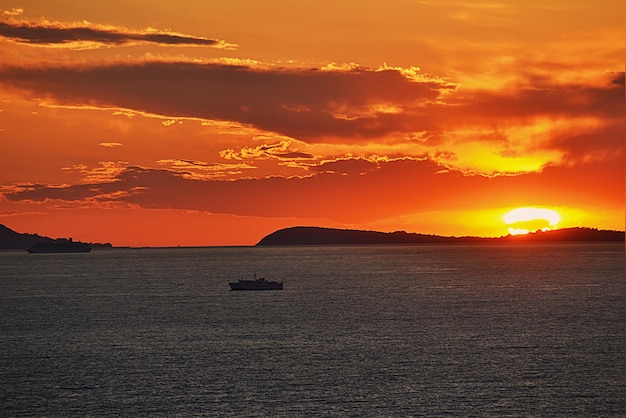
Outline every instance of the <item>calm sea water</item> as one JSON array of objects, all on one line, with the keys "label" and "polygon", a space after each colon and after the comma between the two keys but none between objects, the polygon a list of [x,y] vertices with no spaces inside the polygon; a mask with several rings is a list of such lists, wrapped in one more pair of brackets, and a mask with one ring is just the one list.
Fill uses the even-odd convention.
[{"label": "calm sea water", "polygon": [[[624,243],[569,244],[477,245],[245,248],[122,249],[94,251],[89,254],[29,254],[25,252],[0,252],[0,416],[107,416],[626,416],[625,272]],[[227,282],[255,273],[285,282],[285,290],[269,292],[230,292]]]}]

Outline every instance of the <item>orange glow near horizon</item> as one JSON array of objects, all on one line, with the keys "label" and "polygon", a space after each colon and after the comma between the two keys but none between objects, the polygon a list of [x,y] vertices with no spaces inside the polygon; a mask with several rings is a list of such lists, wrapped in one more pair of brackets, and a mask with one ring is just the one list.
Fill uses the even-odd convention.
[{"label": "orange glow near horizon", "polygon": [[90,3],[78,8],[42,0],[31,0],[26,7],[9,1],[0,8],[0,223],[17,231],[134,246],[207,245],[251,245],[275,229],[300,225],[424,233],[452,236],[490,236],[575,226],[623,230],[625,201],[623,19],[613,11],[624,7],[616,0],[552,2],[502,0],[497,3],[427,1],[395,2],[347,0],[337,3],[272,0],[264,2],[198,2],[194,0]]}]

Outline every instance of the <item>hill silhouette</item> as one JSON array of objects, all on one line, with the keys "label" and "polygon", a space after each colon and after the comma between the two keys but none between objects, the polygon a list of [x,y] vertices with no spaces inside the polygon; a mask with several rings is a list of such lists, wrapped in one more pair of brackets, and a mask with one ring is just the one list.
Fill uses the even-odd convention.
[{"label": "hill silhouette", "polygon": [[[68,242],[72,240],[68,238],[59,238],[55,239],[35,234],[21,233],[16,232],[2,224],[0,224],[0,250],[17,249],[26,249],[36,243]],[[86,243],[95,248],[110,248],[113,246],[109,243]]]},{"label": "hill silhouette", "polygon": [[600,230],[591,228],[567,228],[543,232],[540,231],[524,235],[510,235],[498,238],[464,237],[455,237],[410,233],[399,231],[389,233],[385,232],[328,228],[299,226],[279,230],[267,235],[258,242],[256,246],[277,245],[352,245],[375,244],[402,244],[488,243],[543,242],[576,241],[624,241],[626,235],[621,231]]},{"label": "hill silhouette", "polygon": [[[568,242],[580,241],[584,242],[605,241],[624,242],[625,235],[624,231],[601,230],[590,228],[565,228],[544,232],[540,231],[524,235],[511,235],[495,238],[487,238],[467,236],[463,237],[443,236],[427,234],[409,233],[403,231],[389,232],[328,228],[305,226],[298,226],[278,230],[262,238],[256,245],[260,246],[283,245],[357,245],[406,244],[439,244],[462,243],[510,243],[533,242]],[[26,249],[36,243],[41,242],[45,243],[70,241],[70,238],[52,238],[36,234],[18,233],[0,223],[0,250],[19,249]],[[111,243],[86,243],[95,248],[112,248]]]}]

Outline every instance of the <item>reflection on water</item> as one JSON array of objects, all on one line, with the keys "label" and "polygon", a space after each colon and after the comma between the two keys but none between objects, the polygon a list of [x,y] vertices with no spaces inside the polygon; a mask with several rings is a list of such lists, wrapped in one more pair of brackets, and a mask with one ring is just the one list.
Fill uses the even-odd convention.
[{"label": "reflection on water", "polygon": [[[2,415],[229,415],[233,416],[286,415],[567,415],[623,415],[626,411],[624,315],[624,244],[544,244],[499,246],[481,245],[159,249],[95,251],[89,254],[55,254],[33,255],[20,252],[0,252],[0,389]],[[229,292],[228,281],[255,273],[285,282],[285,290],[274,292]]]}]

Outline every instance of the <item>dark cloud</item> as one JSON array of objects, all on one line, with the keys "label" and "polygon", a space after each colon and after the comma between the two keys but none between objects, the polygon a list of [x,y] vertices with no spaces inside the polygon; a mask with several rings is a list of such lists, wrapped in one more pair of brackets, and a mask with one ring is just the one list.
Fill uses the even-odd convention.
[{"label": "dark cloud", "polygon": [[622,73],[618,73],[614,75],[616,76],[611,80],[611,83],[620,86],[624,86],[625,84],[625,74],[623,71]]},{"label": "dark cloud", "polygon": [[565,162],[569,164],[577,164],[589,159],[602,160],[606,161],[611,160],[624,161],[624,134],[626,126],[623,120],[587,131],[568,130],[555,135],[550,145],[553,149],[557,149],[563,152]]},{"label": "dark cloud", "polygon": [[598,83],[594,85],[580,84],[559,84],[545,78],[529,80],[527,84],[520,85],[499,90],[461,92],[452,99],[454,105],[447,114],[461,122],[475,123],[479,121],[490,120],[500,120],[509,121],[517,119],[540,116],[563,117],[583,117],[588,116],[604,118],[623,118],[624,112],[624,88],[614,81],[620,77],[614,77],[603,83]]},{"label": "dark cloud", "polygon": [[257,147],[253,149],[247,149],[246,151],[249,156],[254,156],[252,155],[261,156],[261,155],[283,159],[313,159],[316,157],[312,154],[303,152],[295,151],[290,151],[288,148],[288,144],[282,143],[278,143],[276,144],[267,144]]},{"label": "dark cloud", "polygon": [[273,153],[272,155],[282,159],[294,160],[303,159],[314,159],[315,157],[313,154],[301,152],[286,152],[282,153]]},{"label": "dark cloud", "polygon": [[[0,70],[0,83],[27,90],[39,97],[47,97],[62,103],[121,107],[174,117],[190,117],[234,121],[310,141],[326,136],[343,137],[359,136],[370,137],[430,125],[429,121],[418,114],[411,114],[410,123],[402,113],[377,113],[372,107],[389,104],[410,111],[440,97],[441,90],[448,90],[453,86],[441,81],[412,81],[396,70],[375,71],[371,70],[358,70],[346,72],[303,69],[254,69],[250,67],[206,64],[150,62],[138,64],[123,63],[98,67],[61,67],[41,68],[6,67]],[[345,115],[345,108],[359,113],[355,115]]]},{"label": "dark cloud", "polygon": [[115,30],[84,27],[43,26],[27,23],[0,22],[0,35],[22,43],[47,45],[54,44],[61,44],[73,42],[95,42],[103,44],[121,44],[133,42],[145,42],[170,45],[191,45],[214,46],[220,43],[218,40],[164,33],[149,33],[127,32]]}]

